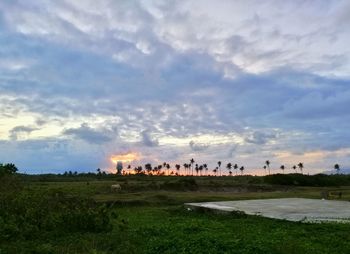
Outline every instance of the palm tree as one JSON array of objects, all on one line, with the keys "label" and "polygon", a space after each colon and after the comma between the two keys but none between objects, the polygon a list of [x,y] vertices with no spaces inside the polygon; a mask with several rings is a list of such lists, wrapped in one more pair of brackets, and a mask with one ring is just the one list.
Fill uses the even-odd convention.
[{"label": "palm tree", "polygon": [[194,162],[195,162],[193,158],[190,160],[190,162],[192,170],[192,177],[193,175],[193,168]]},{"label": "palm tree", "polygon": [[280,168],[284,174],[285,166],[283,165],[281,165]]},{"label": "palm tree", "polygon": [[166,164],[167,172],[168,176],[169,174],[169,170],[171,166],[169,165],[171,164]]},{"label": "palm tree", "polygon": [[265,164],[263,167],[265,175],[267,174],[266,170],[267,168]]},{"label": "palm tree", "polygon": [[130,163],[127,167],[128,171],[128,174],[130,174],[131,167]]},{"label": "palm tree", "polygon": [[296,165],[292,165],[294,166],[292,167],[296,174],[296,167],[297,169]]},{"label": "palm tree", "polygon": [[[230,175],[233,173],[231,171],[232,167],[232,163],[228,163],[226,166],[227,170],[228,170]],[[231,173],[230,174],[230,172],[231,172]]]},{"label": "palm tree", "polygon": [[185,170],[185,175],[187,175],[188,164],[186,163],[184,163],[183,166]]},{"label": "palm tree", "polygon": [[195,164],[195,169],[197,177],[198,176],[199,168],[198,164]]},{"label": "palm tree", "polygon": [[202,171],[204,167],[202,166],[204,165],[200,165],[198,169],[201,177],[202,174]]},{"label": "palm tree", "polygon": [[217,175],[218,167],[216,167],[213,171],[214,175],[216,176]]},{"label": "palm tree", "polygon": [[134,169],[136,174],[138,174],[142,173],[142,169],[143,171],[142,166],[137,166],[139,167],[135,167],[135,169]]},{"label": "palm tree", "polygon": [[180,169],[181,166],[178,164],[176,164],[175,167],[177,171],[177,175],[179,173]]},{"label": "palm tree", "polygon": [[234,168],[236,172],[236,176],[238,173],[238,168],[239,168],[237,164],[234,164],[233,168]]},{"label": "palm tree", "polygon": [[149,163],[148,163],[144,165],[144,167],[148,174],[150,174],[152,170],[152,165]]},{"label": "palm tree", "polygon": [[161,172],[163,167],[163,165],[162,164],[158,165],[155,169],[155,171],[156,171],[158,175],[162,173]]},{"label": "palm tree", "polygon": [[340,169],[340,165],[339,164],[335,164],[334,166],[334,170],[335,169],[337,174],[339,174]]},{"label": "palm tree", "polygon": [[217,162],[219,171],[219,176],[221,176],[221,166],[222,162],[220,161]]},{"label": "palm tree", "polygon": [[242,166],[240,167],[241,175],[243,175],[243,172],[245,168],[243,167],[245,166]]},{"label": "palm tree", "polygon": [[157,175],[161,175],[162,171],[161,170],[162,166],[161,168],[159,164],[158,166],[155,166],[152,171],[153,173],[153,174]]},{"label": "palm tree", "polygon": [[301,172],[301,174],[303,174],[303,170],[304,166],[303,163],[299,162],[298,165],[299,168]]},{"label": "palm tree", "polygon": [[268,169],[268,173],[270,176],[270,161],[268,160],[267,159],[265,163]]},{"label": "palm tree", "polygon": [[203,164],[204,169],[205,169],[207,175],[208,168],[207,164]]}]

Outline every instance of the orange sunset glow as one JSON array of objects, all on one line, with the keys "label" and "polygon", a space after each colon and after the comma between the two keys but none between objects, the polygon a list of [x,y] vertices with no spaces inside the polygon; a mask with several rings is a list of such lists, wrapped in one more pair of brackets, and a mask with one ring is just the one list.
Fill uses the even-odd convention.
[{"label": "orange sunset glow", "polygon": [[127,162],[131,162],[137,160],[138,160],[142,157],[141,156],[139,153],[135,152],[127,152],[129,153],[116,154],[111,156],[110,158],[111,162],[115,163],[115,164],[119,161],[124,163]]}]

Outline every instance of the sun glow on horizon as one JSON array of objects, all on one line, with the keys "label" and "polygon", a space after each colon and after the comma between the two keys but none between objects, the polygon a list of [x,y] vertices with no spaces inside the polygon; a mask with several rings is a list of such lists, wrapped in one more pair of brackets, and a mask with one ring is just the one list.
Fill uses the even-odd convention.
[{"label": "sun glow on horizon", "polygon": [[135,152],[129,152],[125,153],[112,155],[109,160],[115,164],[119,161],[124,163],[128,162],[132,162],[136,160],[140,160],[141,159],[141,155],[139,153]]}]

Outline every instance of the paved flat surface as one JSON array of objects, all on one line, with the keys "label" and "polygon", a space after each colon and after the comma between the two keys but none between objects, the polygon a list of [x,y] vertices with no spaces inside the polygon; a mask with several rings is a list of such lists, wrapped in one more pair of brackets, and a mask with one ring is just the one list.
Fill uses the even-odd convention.
[{"label": "paved flat surface", "polygon": [[249,200],[233,201],[213,202],[191,203],[186,203],[185,206],[189,208],[195,209],[200,207],[224,212],[239,211],[243,212],[249,215],[259,215],[264,217],[294,221],[316,222],[327,221],[346,222],[350,223],[350,201],[321,200],[317,199],[289,198],[284,198],[282,199],[269,199]]}]

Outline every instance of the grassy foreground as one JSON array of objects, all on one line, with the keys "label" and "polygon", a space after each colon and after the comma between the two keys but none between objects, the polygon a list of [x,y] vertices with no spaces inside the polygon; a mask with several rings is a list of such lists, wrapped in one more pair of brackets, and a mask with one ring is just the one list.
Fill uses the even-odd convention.
[{"label": "grassy foreground", "polygon": [[[10,184],[17,190],[11,194],[11,201],[6,203],[6,194],[10,188],[2,189],[4,204],[8,204],[8,210],[14,208],[13,212],[30,220],[36,218],[35,223],[30,224],[24,220],[19,222],[14,220],[13,226],[22,225],[27,227],[11,228],[6,231],[0,229],[0,253],[176,253],[345,253],[350,253],[350,225],[330,223],[324,224],[306,224],[282,221],[235,213],[225,215],[188,211],[181,206],[185,202],[287,197],[297,197],[320,198],[320,193],[326,190],[331,192],[342,191],[344,200],[350,200],[350,186],[317,187],[274,185],[259,182],[251,183],[245,178],[205,177],[194,180],[189,177],[171,178],[142,176],[144,177],[127,177],[110,179],[66,181],[62,180],[46,181],[35,179],[26,180],[20,187]],[[122,191],[117,193],[110,190],[110,185],[116,183],[122,184]],[[32,212],[18,211],[19,204],[26,204],[22,209],[32,208]],[[18,195],[23,195],[14,206],[10,206],[12,200],[17,200]],[[36,223],[41,223],[47,221],[38,228],[32,226]],[[94,204],[87,201],[80,204],[81,200],[93,200]],[[0,226],[9,224],[0,221]],[[8,232],[18,232],[12,236]]]}]

